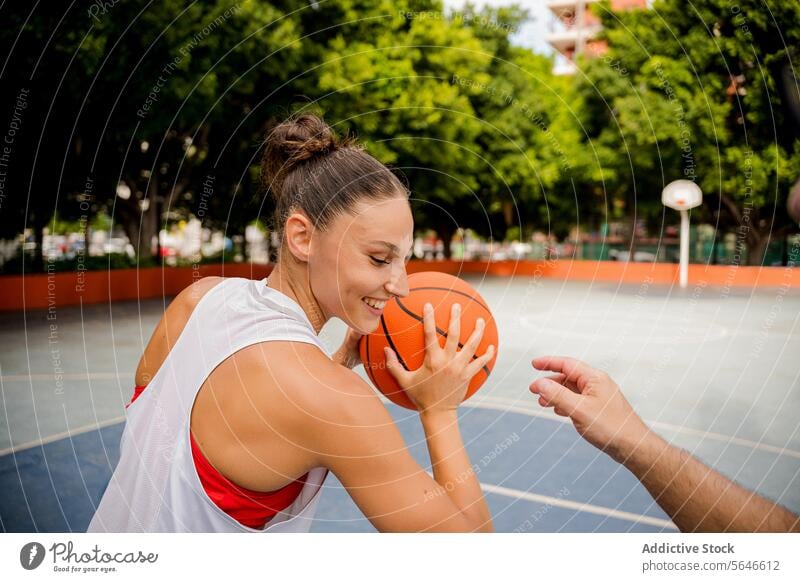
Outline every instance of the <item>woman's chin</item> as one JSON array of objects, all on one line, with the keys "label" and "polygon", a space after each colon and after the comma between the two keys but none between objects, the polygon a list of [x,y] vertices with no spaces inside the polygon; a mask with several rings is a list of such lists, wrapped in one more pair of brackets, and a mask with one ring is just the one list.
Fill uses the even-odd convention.
[{"label": "woman's chin", "polygon": [[355,322],[356,325],[350,326],[353,330],[363,335],[367,335],[371,334],[377,330],[380,325],[380,319],[374,320],[369,319]]},{"label": "woman's chin", "polygon": [[379,326],[379,322],[376,322],[370,326],[361,326],[356,330],[360,333],[364,335],[369,335],[376,331],[377,330]]}]

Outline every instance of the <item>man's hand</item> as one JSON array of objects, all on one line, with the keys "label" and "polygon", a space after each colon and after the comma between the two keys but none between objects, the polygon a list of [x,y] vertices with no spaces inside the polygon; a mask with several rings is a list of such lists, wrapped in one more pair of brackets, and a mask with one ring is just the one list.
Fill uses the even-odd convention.
[{"label": "man's hand", "polygon": [[627,401],[616,384],[606,373],[593,369],[584,363],[569,357],[546,356],[532,360],[535,369],[551,371],[557,374],[535,380],[530,386],[530,392],[539,395],[539,405],[553,407],[556,414],[570,418],[579,434],[594,446],[608,454],[618,462],[622,463],[652,434]]},{"label": "man's hand", "polygon": [[530,386],[531,392],[538,395],[541,406],[553,407],[556,414],[570,418],[581,436],[631,471],[682,532],[693,531],[781,532],[800,531],[800,517],[777,504],[743,488],[702,463],[688,453],[670,445],[646,427],[608,375],[572,358],[547,356],[532,360],[534,368],[555,372],[552,376],[537,379]]}]

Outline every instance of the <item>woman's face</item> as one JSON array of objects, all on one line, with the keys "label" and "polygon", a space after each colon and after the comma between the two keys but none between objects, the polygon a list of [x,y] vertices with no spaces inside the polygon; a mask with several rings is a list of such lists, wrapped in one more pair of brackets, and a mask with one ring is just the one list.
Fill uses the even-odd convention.
[{"label": "woman's face", "polygon": [[395,296],[405,297],[409,292],[405,266],[413,245],[413,219],[408,200],[404,196],[382,200],[361,199],[356,205],[352,214],[345,213],[334,218],[325,231],[316,231],[311,241],[308,265],[311,289],[326,318],[338,317],[350,327],[362,333],[370,333],[377,328],[386,301]]}]

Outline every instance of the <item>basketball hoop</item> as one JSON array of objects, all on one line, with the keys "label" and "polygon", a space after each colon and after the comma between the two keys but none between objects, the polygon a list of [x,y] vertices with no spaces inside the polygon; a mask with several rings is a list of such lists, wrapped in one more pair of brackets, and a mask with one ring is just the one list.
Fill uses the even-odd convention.
[{"label": "basketball hoop", "polygon": [[666,206],[676,210],[687,210],[699,206],[702,202],[702,191],[694,182],[687,180],[676,180],[667,185],[662,192],[662,203]]},{"label": "basketball hoop", "polygon": [[697,184],[688,180],[676,180],[667,185],[662,192],[662,203],[669,208],[680,211],[681,215],[680,248],[680,288],[686,288],[688,281],[689,229],[689,219],[688,210],[700,206],[702,202],[702,191]]}]

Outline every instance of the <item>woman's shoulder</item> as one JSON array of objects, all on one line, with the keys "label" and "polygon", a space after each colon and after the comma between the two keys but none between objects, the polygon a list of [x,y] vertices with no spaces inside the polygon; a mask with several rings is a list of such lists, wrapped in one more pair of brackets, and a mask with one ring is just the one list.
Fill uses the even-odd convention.
[{"label": "woman's shoulder", "polygon": [[[317,346],[309,343],[288,341],[271,341],[252,346],[235,355],[240,370],[248,370],[246,376],[255,384],[274,386],[284,394],[290,394],[294,405],[309,413],[331,421],[342,420],[341,415],[357,410],[363,411],[377,405],[384,408],[375,392],[359,375],[335,362]],[[264,394],[267,399],[276,395]]]},{"label": "woman's shoulder", "polygon": [[223,277],[204,277],[196,281],[184,289],[175,297],[166,310],[163,319],[174,329],[179,330],[177,336],[188,321],[197,306],[203,298],[213,289],[228,280]]},{"label": "woman's shoulder", "polygon": [[199,302],[209,291],[226,279],[222,277],[204,277],[196,281],[181,291],[170,303],[156,327],[145,349],[137,367],[135,377],[137,385],[145,385],[153,378],[185,327],[192,313]]},{"label": "woman's shoulder", "polygon": [[198,279],[184,289],[176,296],[171,305],[176,303],[181,305],[194,307],[206,293],[227,279],[225,277],[213,276],[209,276]]}]

